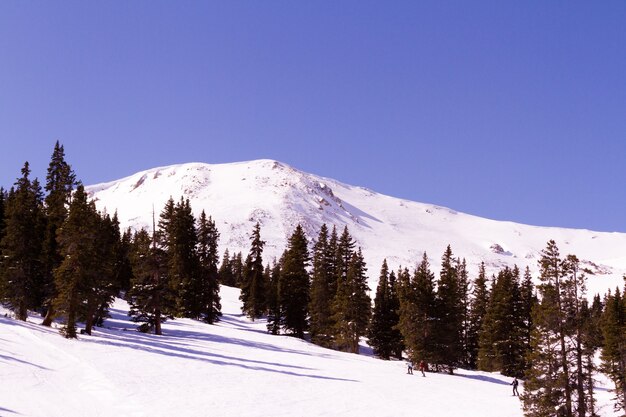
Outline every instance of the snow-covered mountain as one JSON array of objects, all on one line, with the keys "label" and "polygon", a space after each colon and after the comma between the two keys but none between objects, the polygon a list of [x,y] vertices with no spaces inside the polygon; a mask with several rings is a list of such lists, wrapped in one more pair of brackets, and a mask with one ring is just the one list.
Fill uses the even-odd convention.
[{"label": "snow-covered mountain", "polygon": [[241,251],[245,254],[249,248],[249,236],[255,222],[259,221],[263,240],[267,242],[264,253],[265,260],[270,261],[282,253],[288,237],[298,222],[303,226],[310,239],[314,239],[323,223],[337,226],[339,232],[346,224],[364,254],[374,284],[382,261],[385,257],[393,268],[400,265],[413,267],[426,251],[436,272],[446,245],[451,244],[455,256],[467,259],[471,274],[475,274],[481,260],[486,263],[491,272],[506,265],[529,266],[536,273],[538,255],[550,238],[556,241],[562,254],[576,254],[582,261],[582,266],[595,273],[590,280],[592,292],[596,288],[600,291],[618,284],[626,269],[626,234],[559,228],[540,227],[486,219],[462,213],[443,207],[400,199],[380,194],[362,187],[348,185],[332,179],[305,173],[275,160],[258,160],[248,162],[220,164],[191,163],[151,169],[119,180],[86,187],[98,208],[113,213],[116,209],[123,227],[152,228],[153,207],[157,218],[167,199],[189,198],[196,216],[203,210],[214,218],[221,234],[220,250]]}]

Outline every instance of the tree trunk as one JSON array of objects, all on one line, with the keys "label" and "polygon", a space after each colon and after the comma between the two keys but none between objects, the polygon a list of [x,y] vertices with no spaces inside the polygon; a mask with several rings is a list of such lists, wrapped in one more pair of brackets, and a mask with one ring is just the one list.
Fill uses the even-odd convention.
[{"label": "tree trunk", "polygon": [[40,324],[44,326],[50,327],[53,321],[55,313],[54,309],[53,304],[54,303],[50,302],[45,316],[43,322]]}]

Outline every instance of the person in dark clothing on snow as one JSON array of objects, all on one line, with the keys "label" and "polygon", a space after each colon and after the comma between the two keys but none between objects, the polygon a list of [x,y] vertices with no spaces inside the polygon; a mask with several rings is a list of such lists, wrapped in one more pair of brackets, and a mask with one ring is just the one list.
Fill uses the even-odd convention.
[{"label": "person in dark clothing on snow", "polygon": [[518,385],[519,383],[516,377],[515,377],[511,384],[513,388],[513,396],[519,396],[518,389]]},{"label": "person in dark clothing on snow", "polygon": [[413,366],[412,362],[408,361],[410,362],[407,362],[407,374],[411,374],[412,376],[413,372]]},{"label": "person in dark clothing on snow", "polygon": [[419,365],[419,369],[421,372],[423,377],[425,377],[425,370],[426,366],[424,361],[422,360],[421,360]]}]

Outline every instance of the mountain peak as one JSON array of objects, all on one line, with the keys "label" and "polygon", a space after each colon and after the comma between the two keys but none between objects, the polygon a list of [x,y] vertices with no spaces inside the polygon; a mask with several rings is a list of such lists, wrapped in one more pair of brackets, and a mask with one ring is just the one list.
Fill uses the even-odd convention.
[{"label": "mountain peak", "polygon": [[492,272],[504,266],[530,267],[536,273],[539,254],[549,239],[555,239],[564,253],[573,253],[586,262],[591,272],[609,279],[611,285],[617,285],[626,269],[626,256],[622,250],[626,245],[626,234],[531,226],[509,222],[495,221],[457,212],[448,208],[395,198],[319,176],[303,172],[277,160],[261,159],[224,164],[187,163],[149,169],[116,181],[86,187],[99,209],[109,212],[117,211],[122,227],[151,228],[153,205],[158,214],[168,199],[188,198],[196,216],[203,210],[214,218],[221,236],[219,249],[247,253],[249,246],[249,235],[255,222],[260,224],[262,236],[267,243],[264,254],[265,262],[281,256],[289,236],[297,224],[301,224],[310,241],[316,238],[321,225],[336,226],[339,231],[347,225],[358,245],[362,247],[371,277],[375,277],[383,259],[387,259],[391,267],[414,266],[426,251],[436,272],[440,256],[450,243],[455,256],[467,259],[471,274],[475,274],[480,263],[485,262]]}]

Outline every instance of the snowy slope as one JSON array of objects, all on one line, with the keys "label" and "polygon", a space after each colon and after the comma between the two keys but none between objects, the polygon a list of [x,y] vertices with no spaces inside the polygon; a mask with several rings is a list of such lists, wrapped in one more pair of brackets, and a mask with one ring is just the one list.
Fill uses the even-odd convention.
[{"label": "snowy slope", "polygon": [[167,199],[189,198],[196,215],[203,209],[214,218],[221,235],[220,250],[241,251],[246,254],[249,248],[249,235],[255,222],[260,221],[262,237],[266,242],[265,260],[270,261],[281,254],[288,236],[297,223],[301,223],[310,238],[315,238],[322,224],[335,225],[341,230],[345,224],[363,250],[369,269],[369,274],[374,284],[383,259],[387,258],[393,269],[400,265],[413,267],[426,251],[436,272],[444,248],[450,243],[455,256],[467,258],[471,274],[475,275],[480,262],[485,261],[491,273],[505,265],[529,266],[536,273],[538,254],[550,238],[556,241],[563,255],[575,253],[595,275],[590,280],[591,291],[604,292],[606,288],[619,284],[626,269],[626,234],[557,228],[538,227],[481,218],[442,207],[400,199],[376,193],[365,188],[347,185],[331,179],[301,172],[283,163],[271,160],[259,160],[248,162],[215,165],[192,163],[147,170],[117,181],[86,187],[100,209],[111,213],[117,210],[123,227],[152,227],[153,206],[157,217]]},{"label": "snowy slope", "polygon": [[[235,416],[239,417],[296,416],[382,416],[397,417],[423,415],[433,417],[522,417],[519,399],[511,395],[510,379],[499,375],[459,370],[457,375],[429,374],[424,378],[416,374],[407,376],[403,362],[381,360],[365,355],[348,354],[325,349],[292,337],[267,335],[264,319],[253,323],[241,315],[237,289],[222,287],[224,319],[214,327],[187,318],[168,322],[163,326],[164,336],[145,335],[134,331],[135,325],[126,319],[127,303],[118,299],[112,309],[112,317],[91,336],[83,336],[73,341],[62,338],[55,330],[36,325],[41,319],[32,317],[28,323],[4,317],[4,311],[0,306],[0,416],[17,417],[71,417],[94,416],[106,417]],[[612,416],[608,392],[602,387],[597,393],[604,417]]]}]

